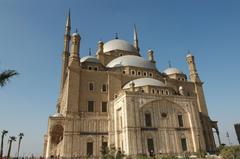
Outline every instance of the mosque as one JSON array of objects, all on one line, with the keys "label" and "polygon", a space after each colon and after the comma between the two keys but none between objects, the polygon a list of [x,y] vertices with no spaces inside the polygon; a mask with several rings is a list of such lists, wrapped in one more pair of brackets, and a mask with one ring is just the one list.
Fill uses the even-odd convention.
[{"label": "mosque", "polygon": [[215,151],[216,147],[213,132],[213,128],[217,134],[220,143],[217,121],[212,121],[208,114],[207,106],[204,95],[203,85],[196,68],[195,59],[193,55],[189,53],[186,57],[186,61],[189,68],[189,76],[184,73],[177,68],[169,67],[161,73],[157,68],[153,50],[147,50],[148,59],[145,59],[141,56],[136,27],[134,27],[133,42],[132,44],[124,40],[116,38],[107,42],[99,41],[97,51],[95,56],[89,55],[82,58],[79,50],[80,46],[81,36],[76,32],[71,35],[71,21],[69,12],[66,23],[64,37],[64,47],[62,55],[62,65],[60,91],[56,113],[48,118],[48,129],[44,139],[44,156],[47,158],[51,157],[70,158],[82,158],[87,155],[98,159],[101,155],[101,150],[106,147],[118,149],[126,155],[135,156],[141,154],[170,154],[168,153],[180,154],[184,152],[196,152],[200,150],[211,152]]}]

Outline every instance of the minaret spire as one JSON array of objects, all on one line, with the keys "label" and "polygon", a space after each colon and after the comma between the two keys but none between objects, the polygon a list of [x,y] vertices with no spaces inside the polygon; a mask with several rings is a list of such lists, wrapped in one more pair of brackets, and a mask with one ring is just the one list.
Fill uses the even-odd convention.
[{"label": "minaret spire", "polygon": [[136,26],[134,23],[134,45],[133,43],[134,47],[138,50],[138,53],[140,51],[138,43],[138,36],[136,28]]},{"label": "minaret spire", "polygon": [[69,9],[67,18],[65,28],[65,35],[70,35],[71,27],[71,18],[70,9]]},{"label": "minaret spire", "polygon": [[71,33],[71,24],[70,9],[69,9],[66,21],[64,36],[64,46],[62,56],[62,72],[61,83],[60,92],[62,92],[64,85],[67,75],[67,68],[69,60],[70,52],[69,48],[70,49]]},{"label": "minaret spire", "polygon": [[68,14],[66,21],[65,29],[64,38],[64,50],[62,51],[67,52],[69,53],[69,47],[71,36],[71,23],[70,8]]}]

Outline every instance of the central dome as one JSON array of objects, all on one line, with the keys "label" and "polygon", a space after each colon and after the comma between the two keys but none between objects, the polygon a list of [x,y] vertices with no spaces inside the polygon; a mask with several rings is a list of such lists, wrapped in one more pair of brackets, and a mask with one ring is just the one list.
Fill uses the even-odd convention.
[{"label": "central dome", "polygon": [[124,40],[116,39],[112,40],[111,40],[104,44],[103,48],[103,52],[107,52],[115,50],[120,50],[124,51],[137,53],[138,52],[136,48],[131,44],[128,42]]},{"label": "central dome", "polygon": [[150,61],[146,60],[143,58],[138,56],[130,55],[124,55],[126,56],[121,56],[113,60],[107,64],[107,67],[111,68],[118,67],[131,66],[144,68],[151,69],[156,69],[155,64]]}]

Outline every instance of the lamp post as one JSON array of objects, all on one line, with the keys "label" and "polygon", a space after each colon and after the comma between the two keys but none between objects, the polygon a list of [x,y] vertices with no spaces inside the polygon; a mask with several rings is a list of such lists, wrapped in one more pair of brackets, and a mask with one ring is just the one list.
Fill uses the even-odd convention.
[{"label": "lamp post", "polygon": [[21,133],[20,132],[19,137],[18,149],[17,154],[17,158],[19,158],[20,147],[21,141],[24,135],[25,134]]},{"label": "lamp post", "polygon": [[14,136],[10,136],[9,139],[10,137],[9,142],[9,146],[7,158],[8,159],[10,158],[11,149],[12,145],[12,141],[16,141],[16,137]]},{"label": "lamp post", "polygon": [[0,157],[0,159],[2,159],[3,153],[3,144],[4,136],[9,132],[5,130],[2,130],[1,143]]},{"label": "lamp post", "polygon": [[228,138],[229,146],[231,146],[232,145],[230,139],[229,133],[227,131],[226,136]]}]

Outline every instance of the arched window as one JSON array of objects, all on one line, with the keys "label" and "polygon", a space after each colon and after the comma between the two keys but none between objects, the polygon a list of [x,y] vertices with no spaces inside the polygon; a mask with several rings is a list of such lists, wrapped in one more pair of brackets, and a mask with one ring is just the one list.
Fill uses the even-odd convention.
[{"label": "arched window", "polygon": [[107,92],[107,86],[108,85],[104,84],[102,86],[102,92]]},{"label": "arched window", "polygon": [[187,142],[186,138],[181,138],[181,144],[183,153],[184,152],[188,150],[187,147]]},{"label": "arched window", "polygon": [[51,142],[56,145],[62,141],[63,137],[63,133],[64,129],[62,125],[55,125],[52,129],[50,133],[51,137]]},{"label": "arched window", "polygon": [[154,156],[154,143],[153,138],[148,138],[147,141],[148,152],[151,157]]},{"label": "arched window", "polygon": [[166,95],[169,95],[169,91],[167,89],[166,91]]},{"label": "arched window", "polygon": [[164,91],[162,89],[161,92],[162,96],[164,93]]},{"label": "arched window", "polygon": [[87,144],[87,155],[89,156],[93,156],[93,142],[92,141],[88,141]]},{"label": "arched window", "polygon": [[103,101],[102,104],[102,112],[107,112],[107,102]]},{"label": "arched window", "polygon": [[139,72],[138,70],[137,75],[140,76],[141,74],[140,70]]},{"label": "arched window", "polygon": [[151,114],[152,113],[145,113],[145,123],[146,127],[152,127]]},{"label": "arched window", "polygon": [[183,115],[179,114],[178,117],[178,121],[179,127],[183,127],[184,126],[183,119]]},{"label": "arched window", "polygon": [[133,69],[131,72],[132,75],[135,75],[135,71]]},{"label": "arched window", "polygon": [[88,112],[94,112],[94,101],[88,101]]},{"label": "arched window", "polygon": [[155,92],[154,88],[153,90],[152,88],[152,94],[156,93]]},{"label": "arched window", "polygon": [[94,90],[94,84],[95,83],[91,82],[89,84],[89,90],[92,91]]}]

